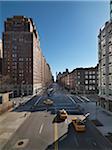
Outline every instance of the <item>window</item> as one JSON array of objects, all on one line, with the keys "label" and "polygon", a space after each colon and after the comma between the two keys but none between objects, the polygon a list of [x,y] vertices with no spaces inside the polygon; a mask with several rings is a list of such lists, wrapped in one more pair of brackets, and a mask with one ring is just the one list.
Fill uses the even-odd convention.
[{"label": "window", "polygon": [[19,61],[23,61],[23,58],[19,58]]},{"label": "window", "polygon": [[78,72],[78,75],[80,75],[80,72]]},{"label": "window", "polygon": [[88,71],[85,71],[85,74],[88,74]]},{"label": "window", "polygon": [[15,76],[14,78],[15,82],[17,79]]},{"label": "window", "polygon": [[89,80],[90,85],[92,82],[92,80]]},{"label": "window", "polygon": [[89,75],[89,79],[92,79],[92,75]]},{"label": "window", "polygon": [[95,83],[95,80],[93,80],[93,83]]},{"label": "window", "polygon": [[31,58],[29,58],[29,61],[31,61]]},{"label": "window", "polygon": [[85,80],[85,84],[88,84],[88,80]]},{"label": "window", "polygon": [[17,49],[17,45],[14,45],[13,48],[15,51]]},{"label": "window", "polygon": [[92,90],[92,86],[89,86],[89,90]]},{"label": "window", "polygon": [[93,90],[95,90],[95,87],[93,85]]},{"label": "window", "polygon": [[85,89],[88,90],[88,86],[85,86]]},{"label": "window", "polygon": [[93,75],[92,78],[95,79],[95,75]]},{"label": "window", "polygon": [[109,48],[109,53],[111,53],[112,51],[112,45],[110,45]]},{"label": "window", "polygon": [[17,57],[17,54],[12,54],[12,57]]},{"label": "window", "polygon": [[78,75],[79,80],[80,78],[80,76]]},{"label": "window", "polygon": [[13,65],[13,69],[17,69],[17,66]]},{"label": "window", "polygon": [[85,78],[88,79],[88,75],[85,75]]}]

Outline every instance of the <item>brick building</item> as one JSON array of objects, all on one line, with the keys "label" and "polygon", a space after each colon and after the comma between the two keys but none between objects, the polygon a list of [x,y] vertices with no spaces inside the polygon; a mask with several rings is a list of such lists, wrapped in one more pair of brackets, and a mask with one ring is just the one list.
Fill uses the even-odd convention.
[{"label": "brick building", "polygon": [[[11,18],[7,18],[7,19],[4,23],[4,30],[2,38],[3,42],[3,74],[6,75],[8,74],[10,77],[11,82],[12,80],[11,88],[13,89],[14,93],[15,96],[19,96],[23,94],[26,95],[39,93],[38,92],[39,89],[46,85],[45,83],[46,81],[45,76],[42,74],[45,74],[45,70],[41,68],[47,68],[47,64],[44,58],[43,57],[42,52],[40,48],[40,41],[38,33],[32,19],[31,18],[27,18],[23,16],[14,16]],[[48,68],[47,73],[47,77],[49,74],[49,78],[47,82],[51,83],[51,80],[52,76],[50,68]],[[45,62],[43,67],[43,62],[42,64],[43,58]]]},{"label": "brick building", "polygon": [[2,40],[0,38],[0,77],[2,73]]},{"label": "brick building", "polygon": [[98,91],[98,66],[94,67],[86,68],[78,68],[73,71],[74,77],[74,88],[76,92],[76,93],[83,94],[90,94],[97,93]]},{"label": "brick building", "polygon": [[69,72],[67,68],[66,71],[62,73],[60,71],[59,74],[58,73],[56,78],[58,78],[56,80],[61,86],[66,87],[68,86],[69,82],[68,76]]},{"label": "brick building", "polygon": [[58,74],[57,79],[58,83],[68,89],[77,94],[90,94],[97,93],[98,91],[98,66],[94,67],[86,68],[77,68],[72,71],[73,72],[66,72],[65,74],[65,72],[61,74],[61,73]]}]

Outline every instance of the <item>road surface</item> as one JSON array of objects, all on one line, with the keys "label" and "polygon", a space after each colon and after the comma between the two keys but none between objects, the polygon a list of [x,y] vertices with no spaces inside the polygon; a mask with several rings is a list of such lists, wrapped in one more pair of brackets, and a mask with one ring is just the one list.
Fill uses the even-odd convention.
[{"label": "road surface", "polygon": [[[81,133],[77,133],[74,128],[71,122],[71,120],[74,116],[74,115],[78,113],[81,114],[79,107],[78,109],[78,104],[84,102],[75,97],[75,100],[70,97],[59,88],[58,85],[54,85],[54,90],[51,96],[50,97],[53,101],[54,102],[52,106],[47,106],[42,102],[47,98],[46,96],[36,97],[27,103],[23,106],[18,107],[20,108],[15,109],[16,112],[26,111],[31,112],[31,114],[20,127],[14,134],[4,147],[3,150],[112,150],[112,146],[106,138],[100,134],[100,133],[92,123],[88,120],[87,119],[86,125],[87,129],[86,132]],[[68,117],[67,120],[63,121],[62,120],[58,120],[57,115],[57,111],[62,108],[66,109],[68,113]]]}]

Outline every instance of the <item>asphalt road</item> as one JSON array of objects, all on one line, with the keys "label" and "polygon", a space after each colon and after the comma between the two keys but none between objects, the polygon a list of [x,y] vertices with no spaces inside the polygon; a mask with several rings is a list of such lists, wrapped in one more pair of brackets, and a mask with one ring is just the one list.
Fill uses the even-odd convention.
[{"label": "asphalt road", "polygon": [[[62,91],[60,91],[58,86],[54,84],[54,91],[50,97],[54,102],[52,106],[47,106],[42,102],[48,97],[44,96],[40,97],[36,97],[24,105],[14,110],[18,112],[23,111],[28,111],[32,112],[31,114],[20,127],[15,133],[2,150],[112,150],[112,145],[107,141],[105,137],[102,136],[92,123],[88,120],[87,120],[86,124],[87,128],[86,132],[82,133],[77,133],[74,128],[71,122],[71,117],[72,119],[74,114],[80,112],[79,108],[78,110],[77,96],[75,101],[69,97]],[[64,108],[66,109],[69,115],[67,120],[63,121],[59,120],[58,119],[56,114],[58,110]]]}]

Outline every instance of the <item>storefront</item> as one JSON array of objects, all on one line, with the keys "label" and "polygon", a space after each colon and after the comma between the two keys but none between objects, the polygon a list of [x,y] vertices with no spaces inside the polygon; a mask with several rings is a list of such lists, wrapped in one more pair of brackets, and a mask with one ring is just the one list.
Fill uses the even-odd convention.
[{"label": "storefront", "polygon": [[111,111],[112,113],[112,99],[109,97],[99,97],[99,104],[100,106],[108,111]]}]

